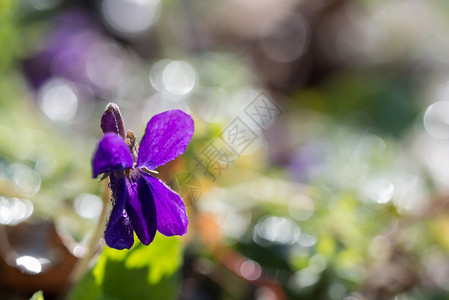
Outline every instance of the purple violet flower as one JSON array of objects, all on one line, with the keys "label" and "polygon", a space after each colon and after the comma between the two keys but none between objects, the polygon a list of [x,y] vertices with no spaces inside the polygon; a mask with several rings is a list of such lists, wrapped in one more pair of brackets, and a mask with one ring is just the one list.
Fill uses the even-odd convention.
[{"label": "purple violet flower", "polygon": [[109,103],[102,118],[101,127],[104,133],[98,144],[92,160],[93,174],[94,179],[100,174],[104,173],[103,178],[110,177],[110,187],[112,191],[113,207],[105,233],[105,239],[108,246],[117,249],[130,249],[134,242],[133,232],[135,232],[142,244],[147,245],[152,242],[157,231],[166,236],[183,235],[187,233],[188,219],[185,205],[181,197],[153,175],[157,173],[154,169],[174,159],[179,155],[183,154],[192,137],[194,130],[194,124],[192,118],[181,110],[171,110],[155,115],[148,123],[139,147],[132,130],[125,133],[123,121],[117,105]]}]

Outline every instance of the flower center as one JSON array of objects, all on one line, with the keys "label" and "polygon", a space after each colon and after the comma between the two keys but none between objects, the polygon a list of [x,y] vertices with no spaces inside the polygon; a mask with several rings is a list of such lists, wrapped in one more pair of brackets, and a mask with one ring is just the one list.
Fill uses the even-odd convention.
[{"label": "flower center", "polygon": [[132,181],[137,181],[137,180],[140,176],[140,169],[138,168],[132,168],[127,170],[126,171],[126,176]]}]

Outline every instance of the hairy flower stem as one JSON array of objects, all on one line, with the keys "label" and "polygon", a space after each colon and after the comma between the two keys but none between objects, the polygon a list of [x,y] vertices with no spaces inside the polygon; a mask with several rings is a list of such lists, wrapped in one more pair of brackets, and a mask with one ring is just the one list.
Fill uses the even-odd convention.
[{"label": "hairy flower stem", "polygon": [[108,186],[109,182],[109,177],[103,181],[102,198],[102,210],[95,228],[90,239],[87,251],[83,257],[78,261],[73,270],[70,277],[70,281],[72,284],[78,282],[83,276],[86,272],[89,266],[89,262],[95,254],[98,249],[100,239],[103,237],[107,216],[110,210],[110,202],[111,194],[110,190]]}]

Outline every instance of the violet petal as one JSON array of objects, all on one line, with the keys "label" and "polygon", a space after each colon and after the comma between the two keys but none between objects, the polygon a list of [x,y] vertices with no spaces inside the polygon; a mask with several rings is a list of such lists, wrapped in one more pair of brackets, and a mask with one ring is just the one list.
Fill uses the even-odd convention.
[{"label": "violet petal", "polygon": [[123,139],[118,135],[114,133],[106,133],[100,140],[98,144],[92,160],[93,177],[96,178],[99,174],[109,172],[131,168],[133,164],[133,159],[130,151],[127,145]]},{"label": "violet petal", "polygon": [[194,130],[194,126],[193,119],[187,114],[180,110],[170,110],[156,115],[148,122],[145,133],[140,144],[140,151],[137,163],[137,167],[146,167],[151,170],[168,162],[174,159],[181,154],[183,154],[192,137]]},{"label": "violet petal", "polygon": [[148,184],[151,190],[154,200],[156,210],[157,222],[157,230],[165,236],[182,235],[186,234],[189,221],[186,212],[186,207],[180,196],[172,190],[160,180],[142,172],[142,176]]},{"label": "violet petal", "polygon": [[128,198],[126,187],[126,183],[124,175],[121,178],[113,173],[110,176],[110,185],[114,202],[112,210],[105,233],[105,240],[108,246],[119,250],[131,248],[134,242],[133,229],[130,223],[130,221],[125,209],[125,204]]},{"label": "violet petal", "polygon": [[131,221],[133,228],[142,244],[147,245],[151,243],[155,236],[157,228],[156,209],[155,211],[154,201],[151,192],[144,179],[139,175],[136,177],[126,180],[129,199],[126,205],[126,210]]}]

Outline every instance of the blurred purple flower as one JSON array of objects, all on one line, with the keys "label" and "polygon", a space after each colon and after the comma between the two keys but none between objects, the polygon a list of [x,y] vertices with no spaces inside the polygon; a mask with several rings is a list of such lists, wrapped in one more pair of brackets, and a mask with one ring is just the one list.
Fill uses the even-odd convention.
[{"label": "blurred purple flower", "polygon": [[75,10],[58,15],[51,25],[51,29],[43,39],[41,50],[34,53],[22,61],[23,72],[33,88],[37,90],[47,81],[51,78],[62,78],[76,83],[83,88],[91,91],[99,97],[110,98],[111,94],[123,78],[127,64],[127,58],[120,46],[105,36],[102,32],[99,25],[91,18],[89,14],[81,10]]},{"label": "blurred purple flower", "polygon": [[178,194],[173,191],[161,181],[152,175],[156,173],[154,169],[174,159],[179,155],[183,154],[192,137],[194,130],[193,120],[189,115],[179,110],[172,110],[161,113],[153,117],[148,123],[139,148],[133,133],[129,130],[125,136],[124,125],[117,105],[109,104],[102,118],[101,126],[105,135],[100,139],[92,160],[93,174],[94,178],[103,173],[110,178],[113,201],[113,209],[105,233],[105,239],[108,246],[117,249],[131,248],[134,242],[133,231],[142,243],[146,245],[152,242],[157,231],[167,236],[182,235],[187,233],[188,220],[185,204]]},{"label": "blurred purple flower", "polygon": [[43,48],[22,61],[23,71],[33,88],[37,89],[46,81],[53,76],[60,77],[77,82],[86,82],[86,77],[84,67],[87,51],[100,37],[96,23],[83,11],[77,10],[58,15],[53,22],[52,28],[44,38],[42,43]]}]

